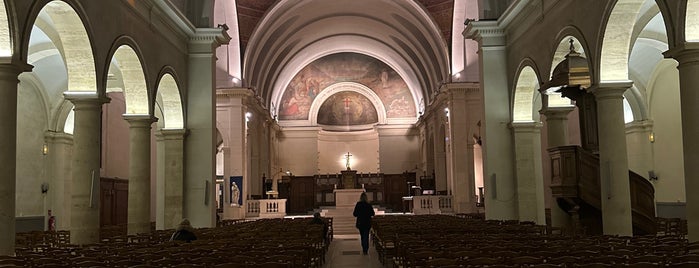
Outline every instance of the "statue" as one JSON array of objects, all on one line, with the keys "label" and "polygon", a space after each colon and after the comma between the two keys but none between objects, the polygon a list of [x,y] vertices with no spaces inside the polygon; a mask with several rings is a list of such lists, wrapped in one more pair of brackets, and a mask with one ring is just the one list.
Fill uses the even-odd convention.
[{"label": "statue", "polygon": [[240,205],[239,202],[240,191],[236,183],[237,182],[233,182],[231,186],[231,196],[232,194],[231,205],[234,206],[238,206]]}]

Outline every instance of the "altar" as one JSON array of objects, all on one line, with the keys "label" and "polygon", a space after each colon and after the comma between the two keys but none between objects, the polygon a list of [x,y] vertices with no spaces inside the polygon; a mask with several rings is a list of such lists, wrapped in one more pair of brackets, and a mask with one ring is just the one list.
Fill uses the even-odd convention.
[{"label": "altar", "polygon": [[361,193],[366,191],[363,189],[335,189],[334,191],[335,199],[335,203],[336,207],[353,207],[359,200]]}]

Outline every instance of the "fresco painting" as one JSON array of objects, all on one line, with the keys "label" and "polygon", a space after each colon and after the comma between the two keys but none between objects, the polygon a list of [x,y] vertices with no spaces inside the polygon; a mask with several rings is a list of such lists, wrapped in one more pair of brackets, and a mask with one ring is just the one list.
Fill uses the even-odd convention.
[{"label": "fresco painting", "polygon": [[378,115],[375,107],[368,98],[358,93],[349,91],[343,91],[334,94],[325,100],[319,109],[318,118],[318,124],[327,125],[347,125],[345,126],[372,124],[378,122]]},{"label": "fresco painting", "polygon": [[309,119],[310,106],[317,95],[324,89],[333,84],[341,82],[352,82],[359,83],[373,90],[379,97],[387,110],[386,114],[387,118],[395,118],[416,117],[415,105],[407,85],[397,72],[384,63],[374,58],[362,54],[345,52],[326,56],[316,60],[299,71],[289,84],[283,94],[279,109],[279,120],[305,120]]}]

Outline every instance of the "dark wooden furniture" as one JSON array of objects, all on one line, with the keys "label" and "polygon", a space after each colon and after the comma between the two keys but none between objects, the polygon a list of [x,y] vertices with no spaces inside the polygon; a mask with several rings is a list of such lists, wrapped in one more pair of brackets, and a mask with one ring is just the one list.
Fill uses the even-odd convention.
[{"label": "dark wooden furniture", "polygon": [[[600,168],[599,157],[578,146],[562,146],[548,149],[550,155],[552,176],[551,188],[553,197],[557,200],[557,205],[574,216],[574,220],[578,221],[588,234],[602,234]],[[650,182],[636,173],[629,171],[629,175],[633,229],[634,234],[656,234],[654,197],[654,188]]]},{"label": "dark wooden furniture", "polygon": [[100,227],[107,226],[125,224],[127,223],[128,208],[128,180],[116,178],[104,178],[100,178]]}]

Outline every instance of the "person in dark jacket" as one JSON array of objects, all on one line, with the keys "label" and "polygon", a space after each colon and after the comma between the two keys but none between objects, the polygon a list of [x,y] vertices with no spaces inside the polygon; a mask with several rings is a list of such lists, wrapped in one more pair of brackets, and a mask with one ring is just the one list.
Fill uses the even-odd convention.
[{"label": "person in dark jacket", "polygon": [[369,243],[369,232],[371,228],[371,219],[375,214],[372,206],[368,202],[366,193],[362,193],[360,196],[360,200],[356,203],[353,214],[356,218],[356,228],[359,229],[361,241],[362,250],[364,255],[368,255]]},{"label": "person in dark jacket", "polygon": [[173,234],[170,239],[170,241],[185,241],[189,243],[190,242],[197,239],[196,235],[194,234],[194,230],[190,223],[191,222],[187,219],[183,219],[176,229],[176,230]]}]

